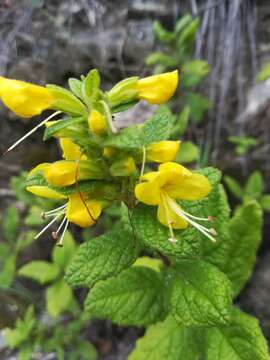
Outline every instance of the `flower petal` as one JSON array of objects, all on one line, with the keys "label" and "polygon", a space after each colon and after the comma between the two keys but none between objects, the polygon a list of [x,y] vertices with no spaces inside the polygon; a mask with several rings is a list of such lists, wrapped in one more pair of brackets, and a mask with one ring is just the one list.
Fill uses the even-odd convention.
[{"label": "flower petal", "polygon": [[157,215],[159,222],[163,224],[164,226],[168,227],[168,222],[170,222],[172,228],[175,229],[184,229],[188,227],[188,222],[184,219],[175,213],[168,205],[168,204],[163,201],[159,204]]},{"label": "flower petal", "polygon": [[180,184],[177,183],[166,186],[166,192],[171,198],[187,200],[198,200],[208,195],[211,190],[211,186],[208,180],[205,176],[198,174],[192,174],[186,177],[182,180]]},{"label": "flower petal", "polygon": [[29,83],[22,81],[8,79],[4,77],[0,77],[0,97],[4,104],[12,111],[18,115],[24,117],[31,117],[39,114],[43,111],[51,106],[55,100],[50,92],[47,88]]},{"label": "flower petal", "polygon": [[60,140],[60,144],[63,154],[63,158],[65,158],[67,160],[84,160],[88,158],[84,155],[82,155],[82,151],[80,147],[77,144],[73,143],[71,139],[67,138],[61,138]]},{"label": "flower petal", "polygon": [[26,190],[38,196],[50,199],[63,199],[67,197],[63,195],[54,190],[53,190],[46,186],[28,186],[30,187],[26,187]]},{"label": "flower petal", "polygon": [[102,211],[102,207],[101,202],[94,200],[85,200],[85,203],[78,194],[70,195],[67,209],[66,216],[69,221],[78,225],[84,228],[95,224]]},{"label": "flower petal", "polygon": [[176,157],[180,145],[180,141],[162,141],[151,144],[147,149],[147,160],[150,161],[163,163],[164,162],[173,161]]},{"label": "flower petal", "polygon": [[137,85],[137,89],[139,93],[139,98],[145,100],[151,104],[160,104],[165,102],[169,100],[173,95],[175,91],[178,84],[178,71],[177,70],[165,73],[151,76],[144,78],[138,80]]},{"label": "flower petal", "polygon": [[148,205],[158,205],[160,201],[160,194],[161,192],[159,184],[157,181],[150,181],[148,182],[143,182],[136,185],[135,190],[135,195],[138,200]]}]

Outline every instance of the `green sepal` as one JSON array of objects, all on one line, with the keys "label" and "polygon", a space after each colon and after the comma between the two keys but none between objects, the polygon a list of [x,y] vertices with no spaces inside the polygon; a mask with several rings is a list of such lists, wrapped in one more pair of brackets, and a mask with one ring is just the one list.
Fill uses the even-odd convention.
[{"label": "green sepal", "polygon": [[81,125],[86,124],[86,119],[83,117],[78,117],[74,118],[68,118],[60,120],[59,120],[46,128],[44,132],[43,140],[45,140],[45,141],[54,136],[57,137],[63,137],[68,138],[80,136],[87,136],[89,132],[88,131],[86,127]]},{"label": "green sepal", "polygon": [[83,103],[75,96],[68,90],[56,85],[49,84],[46,86],[50,91],[50,92],[55,99],[55,101],[52,105],[51,108],[73,115],[85,115],[86,113],[86,109]]}]

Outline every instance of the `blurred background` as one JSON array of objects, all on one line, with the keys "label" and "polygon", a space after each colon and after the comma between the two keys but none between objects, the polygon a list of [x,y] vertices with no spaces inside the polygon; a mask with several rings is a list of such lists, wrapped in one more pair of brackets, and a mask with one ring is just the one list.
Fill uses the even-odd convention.
[{"label": "blurred background", "polygon": [[[249,198],[257,198],[265,211],[265,219],[263,240],[253,277],[238,301],[244,310],[259,318],[266,336],[270,341],[270,249],[269,245],[270,227],[270,196],[270,137],[269,113],[270,109],[270,2],[265,0],[77,0],[0,0],[0,75],[41,84],[52,83],[66,87],[68,78],[78,77],[93,68],[98,68],[102,75],[103,87],[108,89],[116,82],[126,77],[137,75],[142,76],[179,68],[181,81],[180,88],[170,107],[175,116],[175,129],[173,137],[186,143],[178,160],[195,167],[210,165],[219,167],[224,173],[224,181],[232,207]],[[34,353],[34,359],[62,359],[74,338],[80,338],[82,342],[78,346],[87,350],[73,358],[91,359],[96,357],[92,343],[98,351],[101,359],[126,359],[134,344],[135,338],[143,332],[137,329],[123,329],[105,321],[88,321],[84,318],[76,325],[72,319],[78,308],[66,315],[66,309],[60,309],[51,320],[47,313],[44,295],[47,285],[34,283],[17,275],[17,270],[24,264],[34,259],[50,261],[53,241],[45,236],[32,243],[33,234],[41,224],[38,214],[44,203],[38,202],[25,193],[22,185],[23,173],[39,163],[57,160],[58,148],[54,141],[43,142],[41,130],[6,156],[0,159],[0,219],[1,223],[0,260],[0,328],[13,327],[17,319],[28,309],[28,316],[35,322],[37,317],[43,325],[39,335],[41,347]],[[0,152],[4,152],[9,146],[34,126],[39,119],[29,120],[20,119],[0,105]],[[13,359],[12,354],[24,351],[27,356],[27,344],[31,331],[22,325],[26,337],[14,340],[14,332],[7,343],[3,333],[0,337],[0,359]],[[116,119],[119,127],[129,123],[144,121],[154,108],[143,104]],[[73,295],[78,303],[83,300],[85,293],[81,291]],[[38,311],[34,316],[28,306],[33,303]],[[74,232],[79,240],[89,235]],[[20,238],[20,247],[13,245]],[[72,327],[68,332],[63,330],[68,326]],[[111,219],[118,214],[110,213]],[[92,351],[94,356],[85,355]],[[110,226],[104,222],[103,227]]]}]

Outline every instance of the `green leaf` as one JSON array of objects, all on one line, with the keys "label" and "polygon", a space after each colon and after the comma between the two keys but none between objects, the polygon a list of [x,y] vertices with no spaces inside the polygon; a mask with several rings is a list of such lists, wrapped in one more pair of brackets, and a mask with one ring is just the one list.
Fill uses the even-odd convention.
[{"label": "green leaf", "polygon": [[68,118],[61,120],[56,121],[56,122],[45,129],[43,139],[44,141],[56,135],[58,136],[65,137],[71,137],[78,133],[78,132],[82,132],[82,133],[86,131],[81,125],[85,123],[85,121],[86,121],[84,117],[77,117],[73,118]]},{"label": "green leaf", "polygon": [[178,136],[182,136],[185,132],[187,128],[189,122],[190,116],[190,108],[187,106],[185,106],[183,110],[181,112],[176,120],[173,128],[171,131],[171,137],[175,138],[173,139],[180,137]]},{"label": "green leaf", "polygon": [[189,141],[185,141],[187,142],[181,143],[181,145],[176,158],[176,162],[183,163],[188,163],[195,162],[199,157],[199,148],[193,143]]},{"label": "green leaf", "polygon": [[243,190],[241,185],[233,178],[227,175],[225,176],[224,177],[224,181],[231,193],[237,198],[241,200],[242,200],[243,194]]},{"label": "green leaf", "polygon": [[134,266],[141,266],[150,268],[158,272],[161,271],[164,265],[162,261],[162,260],[154,258],[148,257],[149,256],[144,256],[138,258],[133,265]]},{"label": "green leaf", "polygon": [[110,231],[96,238],[89,240],[80,246],[76,255],[66,271],[66,280],[69,285],[77,287],[80,286],[93,286],[98,281],[106,279],[112,276],[115,276],[133,263],[136,259],[138,255],[138,247],[134,238],[131,232],[123,227],[122,223]]},{"label": "green leaf", "polygon": [[258,82],[262,82],[266,80],[270,77],[270,63],[267,63],[259,73],[257,77],[257,80]]},{"label": "green leaf", "polygon": [[19,212],[17,208],[13,206],[10,206],[6,211],[2,221],[2,228],[4,237],[6,240],[11,242],[15,240],[17,235],[18,230],[20,223],[20,217]]},{"label": "green leaf", "polygon": [[94,100],[96,95],[97,95],[100,85],[100,77],[99,73],[97,69],[92,69],[87,75],[83,82],[82,89],[83,96],[85,100],[89,99]]},{"label": "green leaf", "polygon": [[189,94],[186,98],[187,105],[190,107],[191,115],[191,116],[195,123],[200,123],[202,120],[205,111],[209,109],[210,107],[210,101],[205,97],[199,94],[195,93],[189,93]]},{"label": "green leaf", "polygon": [[134,150],[141,149],[143,145],[143,134],[142,129],[139,125],[134,125],[123,129],[119,131],[116,135],[112,136],[105,140],[103,145],[106,146],[113,147],[122,150]]},{"label": "green leaf", "polygon": [[58,316],[64,312],[70,309],[70,307],[73,301],[73,296],[71,288],[67,285],[64,279],[60,279],[52,285],[46,289],[46,298],[47,310],[50,315],[54,317]]},{"label": "green leaf", "polygon": [[263,195],[260,200],[260,203],[263,209],[263,210],[268,211],[270,211],[270,194],[265,194],[267,195]]},{"label": "green leaf", "polygon": [[143,267],[132,267],[120,273],[117,277],[101,281],[90,291],[85,303],[86,311],[91,314],[99,318],[107,318],[120,325],[130,325],[143,326],[148,325],[161,319],[165,314],[163,294],[161,290],[162,288],[162,278],[160,274],[149,268]]},{"label": "green leaf", "polygon": [[196,18],[187,24],[183,30],[182,30],[178,39],[177,44],[179,49],[182,54],[189,53],[192,49],[200,22],[199,18]]},{"label": "green leaf", "polygon": [[25,277],[29,278],[35,281],[36,281],[42,285],[50,282],[54,280],[59,276],[60,272],[59,268],[57,265],[44,261],[40,260],[36,260],[29,263],[23,266],[19,269],[19,275]]},{"label": "green leaf", "polygon": [[31,206],[26,217],[24,221],[26,226],[34,226],[41,225],[44,223],[44,219],[42,219],[41,215],[43,211],[41,207],[39,206],[34,205],[32,206]]},{"label": "green leaf", "polygon": [[175,34],[165,29],[159,21],[155,21],[153,25],[153,29],[154,33],[158,39],[160,41],[165,43],[169,43],[174,40],[175,36]]},{"label": "green leaf", "polygon": [[183,65],[182,72],[183,70],[182,81],[183,85],[189,87],[196,86],[200,84],[204,77],[208,74],[210,70],[210,66],[207,61],[201,60],[197,59],[199,60],[194,60],[187,62]]},{"label": "green leaf", "polygon": [[15,277],[16,269],[16,262],[17,258],[16,254],[12,253],[11,254],[7,256],[4,260],[4,263],[2,269],[1,267],[0,276],[0,288],[5,288],[5,289],[9,288],[13,281]]},{"label": "green leaf", "polygon": [[150,54],[146,59],[145,61],[146,65],[152,65],[161,64],[169,68],[177,67],[178,63],[178,60],[170,54],[171,55],[168,55],[163,52],[158,51],[160,52],[155,52]]},{"label": "green leaf", "polygon": [[171,285],[171,296],[170,305],[171,311],[176,320],[180,323],[187,326],[211,326],[229,323],[232,301],[232,294],[231,285],[227,277],[214,266],[206,262],[202,261],[183,260],[175,265],[170,272],[172,276]]},{"label": "green leaf", "polygon": [[80,115],[85,114],[86,110],[86,109],[83,103],[75,96],[70,91],[59,86],[48,84],[46,87],[48,88],[53,96],[56,100],[51,107],[56,110],[59,110],[72,115]]},{"label": "green leaf", "polygon": [[138,100],[133,100],[126,103],[123,103],[112,107],[111,110],[112,114],[128,110],[129,109],[136,105],[138,102]]},{"label": "green leaf", "polygon": [[154,142],[165,140],[169,138],[174,119],[174,116],[166,105],[160,105],[157,109],[154,115],[148,120],[144,123],[143,130],[143,134],[144,138],[143,143],[144,145],[148,145]]},{"label": "green leaf", "polygon": [[80,360],[94,360],[98,359],[98,355],[97,351],[93,345],[88,341],[86,340],[81,340],[76,344],[77,346],[76,350],[77,359]]},{"label": "green leaf", "polygon": [[70,89],[73,93],[75,95],[79,98],[83,97],[82,96],[82,89],[81,91],[82,85],[82,81],[79,80],[75,78],[70,78],[69,77],[68,82]]},{"label": "green leaf", "polygon": [[19,237],[16,243],[16,251],[19,252],[25,248],[26,247],[30,245],[35,239],[36,231],[29,231],[31,230],[23,232],[19,235]]},{"label": "green leaf", "polygon": [[237,295],[246,283],[252,273],[256,258],[256,253],[261,240],[262,220],[262,212],[260,206],[254,201],[250,202],[237,209],[236,213],[230,221],[229,226],[230,235],[226,242],[221,243],[219,247],[208,258],[208,260],[217,265],[228,276],[232,283],[234,294]]},{"label": "green leaf", "polygon": [[260,197],[262,195],[264,186],[263,180],[262,173],[258,171],[254,171],[249,177],[246,185],[244,190],[245,194],[251,197],[256,199]]},{"label": "green leaf", "polygon": [[54,247],[52,255],[53,262],[61,269],[65,269],[68,265],[75,254],[77,249],[77,246],[73,238],[72,234],[68,231],[66,231],[65,236],[63,241],[63,245],[62,247],[56,246]]},{"label": "green leaf", "polygon": [[232,320],[230,326],[222,326],[218,328],[212,328],[208,329],[207,334],[206,353],[204,357],[205,360],[266,360],[270,359],[266,341],[259,326],[257,319],[254,318],[236,309],[232,312]]},{"label": "green leaf", "polygon": [[176,22],[175,31],[178,34],[184,30],[189,23],[193,20],[191,15],[188,14],[183,16]]},{"label": "green leaf", "polygon": [[192,329],[180,325],[175,321],[173,317],[169,315],[164,321],[150,326],[143,337],[137,340],[135,350],[129,355],[128,360],[176,360],[180,359],[191,360],[198,359],[200,354],[199,350],[192,333]]},{"label": "green leaf", "polygon": [[168,240],[170,238],[169,229],[161,224],[157,219],[157,207],[155,207],[139,204],[134,210],[132,214],[132,221],[135,231],[135,233],[141,243],[148,249],[160,252],[164,255],[171,256],[178,258],[195,258],[200,256],[200,242],[196,234],[192,228],[183,231],[179,230],[174,231],[175,236],[178,241],[174,244]]},{"label": "green leaf", "polygon": [[29,306],[25,314],[23,319],[19,319],[16,321],[16,325],[15,329],[6,328],[4,331],[4,336],[7,343],[10,348],[13,349],[19,347],[24,341],[28,340],[29,337],[35,325],[36,321],[34,315],[34,311],[33,306]]}]

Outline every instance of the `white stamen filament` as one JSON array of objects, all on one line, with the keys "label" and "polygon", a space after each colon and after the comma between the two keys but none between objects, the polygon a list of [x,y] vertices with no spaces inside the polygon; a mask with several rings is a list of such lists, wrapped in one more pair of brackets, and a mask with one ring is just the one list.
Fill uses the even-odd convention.
[{"label": "white stamen filament", "polygon": [[59,213],[63,213],[63,212],[67,206],[67,204],[65,204],[61,206],[52,210],[45,212],[42,213],[42,217],[54,216],[55,215],[58,213],[61,214]]},{"label": "white stamen filament", "polygon": [[168,203],[171,208],[176,214],[184,219],[189,223],[199,230],[201,232],[208,238],[213,242],[216,242],[216,240],[213,236],[209,235],[211,234],[215,235],[213,229],[209,229],[201,225],[190,219],[191,216],[185,212],[183,212],[180,208],[175,202],[175,201],[171,199],[168,195],[165,195]]},{"label": "white stamen filament", "polygon": [[5,154],[10,151],[12,150],[23,141],[32,134],[38,129],[42,126],[48,121],[61,113],[61,111],[56,111],[44,120],[31,130],[22,137],[6,150],[4,153]]},{"label": "white stamen filament", "polygon": [[55,234],[57,235],[63,226],[65,222],[67,219],[67,217],[65,216],[57,230]]},{"label": "white stamen filament", "polygon": [[57,243],[58,246],[63,246],[63,240],[69,224],[69,222],[65,217],[66,223],[60,239]]},{"label": "white stamen filament", "polygon": [[57,221],[57,220],[61,215],[62,214],[57,214],[59,215],[55,215],[57,216],[43,228],[34,238],[35,239],[39,238],[53,223]]}]

